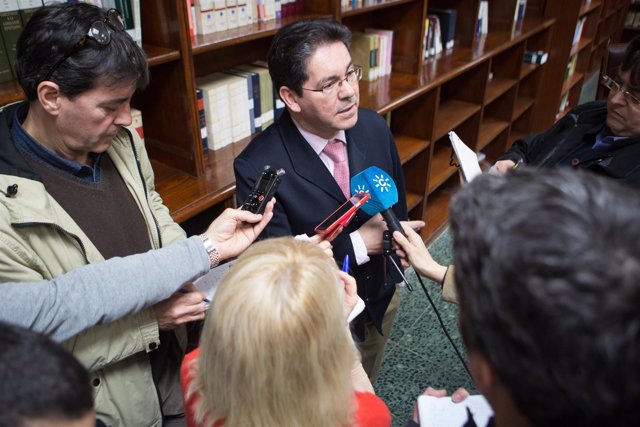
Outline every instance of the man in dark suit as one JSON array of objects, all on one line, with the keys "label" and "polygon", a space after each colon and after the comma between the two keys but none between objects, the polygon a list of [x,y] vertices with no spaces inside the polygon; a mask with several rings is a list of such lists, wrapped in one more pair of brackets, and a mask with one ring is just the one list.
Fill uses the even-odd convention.
[{"label": "man in dark suit", "polygon": [[[264,166],[284,169],[286,174],[275,195],[277,202],[272,220],[263,233],[263,237],[304,234],[312,235],[316,225],[348,199],[348,179],[370,166],[377,166],[390,174],[399,189],[399,201],[393,208],[399,219],[406,220],[407,214],[402,167],[392,135],[383,118],[374,112],[358,108],[361,68],[353,64],[349,50],[351,34],[343,24],[328,20],[304,20],[285,26],[276,34],[268,54],[269,71],[275,88],[287,109],[278,120],[252,141],[234,162],[237,200],[239,205],[246,199]],[[392,265],[388,266],[382,254],[382,234],[386,227],[379,214],[371,217],[360,210],[349,226],[333,241],[335,258],[340,264],[348,253],[350,257],[350,270],[357,280],[359,294],[365,302],[367,310],[353,322],[354,333],[360,341],[364,367],[372,382],[377,376],[384,348],[399,305],[399,296],[394,294],[396,285],[401,279]],[[410,224],[418,228],[424,223],[417,221]]]}]

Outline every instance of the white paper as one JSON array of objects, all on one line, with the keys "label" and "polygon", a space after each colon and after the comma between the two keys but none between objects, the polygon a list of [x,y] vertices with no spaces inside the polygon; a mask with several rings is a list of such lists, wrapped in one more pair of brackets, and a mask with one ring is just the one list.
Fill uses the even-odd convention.
[{"label": "white paper", "polygon": [[196,289],[203,292],[207,295],[206,297],[210,302],[212,301],[218,286],[223,277],[235,263],[235,260],[233,260],[218,266],[196,280],[194,282]]},{"label": "white paper", "polygon": [[459,162],[466,182],[469,182],[482,173],[478,160],[477,154],[466,145],[458,136],[454,131],[450,131],[449,136],[454,151]]},{"label": "white paper", "polygon": [[477,426],[486,426],[490,417],[494,414],[486,399],[481,395],[473,395],[468,397],[460,403],[453,403],[450,396],[440,397],[421,395],[418,399],[418,408],[420,423],[420,427],[459,427],[464,425],[468,419],[467,409],[468,407]]}]

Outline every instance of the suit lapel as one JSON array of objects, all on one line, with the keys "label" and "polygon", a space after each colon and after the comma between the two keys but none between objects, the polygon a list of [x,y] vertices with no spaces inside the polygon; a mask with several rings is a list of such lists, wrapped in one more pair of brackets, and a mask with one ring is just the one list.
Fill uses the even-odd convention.
[{"label": "suit lapel", "polygon": [[290,162],[296,174],[307,181],[312,185],[321,189],[329,195],[341,203],[345,202],[345,197],[337,183],[327,168],[315,152],[297,129],[290,116],[286,110],[279,121],[279,128],[284,147],[290,158]]},{"label": "suit lapel", "polygon": [[346,131],[347,147],[350,177],[352,177],[366,168],[366,164],[367,156],[363,146],[362,145],[362,138],[360,138],[360,133],[358,129],[358,122],[355,127]]}]

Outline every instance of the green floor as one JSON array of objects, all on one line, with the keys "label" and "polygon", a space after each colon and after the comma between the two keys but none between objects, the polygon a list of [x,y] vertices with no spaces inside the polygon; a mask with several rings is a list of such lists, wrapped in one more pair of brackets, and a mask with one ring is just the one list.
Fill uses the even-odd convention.
[{"label": "green floor", "polygon": [[[376,392],[388,405],[394,419],[393,426],[404,426],[411,415],[416,397],[428,386],[447,389],[451,392],[460,385],[464,387],[474,394],[476,390],[445,335],[413,271],[409,270],[406,277],[413,285],[414,289],[411,293],[406,288],[401,289],[401,307],[386,348],[380,375],[374,385]],[[464,356],[463,348],[457,326],[457,306],[442,301],[440,297],[440,286],[423,278],[425,285],[442,317],[447,329]],[[429,248],[434,259],[445,265],[451,262],[451,241],[449,233],[445,231]]]}]

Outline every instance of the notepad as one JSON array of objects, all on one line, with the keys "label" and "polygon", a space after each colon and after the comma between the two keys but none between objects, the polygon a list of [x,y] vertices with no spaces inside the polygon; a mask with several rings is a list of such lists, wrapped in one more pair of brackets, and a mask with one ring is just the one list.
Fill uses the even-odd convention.
[{"label": "notepad", "polygon": [[486,426],[493,412],[485,398],[481,395],[473,395],[468,397],[460,403],[453,403],[450,396],[440,397],[421,395],[418,399],[418,408],[420,423],[420,427],[461,427],[467,422],[468,418],[467,407],[469,410],[477,426]]},{"label": "notepad", "polygon": [[205,293],[208,300],[213,301],[217,288],[224,275],[228,272],[235,262],[235,259],[218,266],[194,281],[194,284],[196,289]]},{"label": "notepad", "polygon": [[460,165],[465,181],[468,182],[472,181],[475,177],[482,173],[478,160],[477,154],[466,145],[453,130],[448,133],[452,146]]}]

